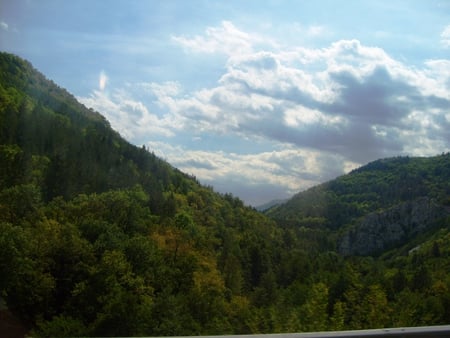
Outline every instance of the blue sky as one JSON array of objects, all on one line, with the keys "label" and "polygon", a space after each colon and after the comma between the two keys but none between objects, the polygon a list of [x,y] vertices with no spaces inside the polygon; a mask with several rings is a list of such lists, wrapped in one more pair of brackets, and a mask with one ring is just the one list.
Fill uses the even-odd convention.
[{"label": "blue sky", "polygon": [[24,57],[49,78],[68,90],[86,105],[102,113],[127,140],[139,146],[144,145],[175,166],[222,192],[230,192],[252,205],[258,205],[273,199],[286,198],[297,192],[340,175],[378,158],[399,155],[428,156],[450,151],[450,0],[406,1],[322,1],[184,1],[0,0],[0,49]]}]

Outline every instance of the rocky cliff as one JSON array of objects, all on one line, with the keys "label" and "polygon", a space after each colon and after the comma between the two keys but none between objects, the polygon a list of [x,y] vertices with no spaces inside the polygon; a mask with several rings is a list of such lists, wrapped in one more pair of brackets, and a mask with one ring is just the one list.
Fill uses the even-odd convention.
[{"label": "rocky cliff", "polygon": [[437,222],[450,214],[448,209],[429,198],[425,197],[400,204],[385,211],[372,213],[367,215],[353,227],[344,232],[338,244],[338,249],[341,254],[348,255],[366,255],[378,253],[405,242],[414,236],[425,231]]}]

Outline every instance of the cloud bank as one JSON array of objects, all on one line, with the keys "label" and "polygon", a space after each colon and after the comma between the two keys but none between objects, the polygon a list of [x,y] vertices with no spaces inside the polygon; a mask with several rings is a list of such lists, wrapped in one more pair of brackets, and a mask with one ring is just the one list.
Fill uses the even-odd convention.
[{"label": "cloud bank", "polygon": [[[172,42],[179,45],[188,58],[225,56],[222,74],[215,85],[192,92],[177,82],[131,84],[114,92],[94,91],[89,98],[80,98],[85,104],[103,112],[119,132],[133,142],[147,144],[157,153],[182,170],[194,174],[204,183],[211,184],[221,191],[231,191],[253,205],[265,202],[271,198],[286,197],[298,191],[341,174],[357,166],[382,157],[401,155],[433,155],[449,149],[450,141],[450,59],[427,60],[420,66],[412,66],[393,58],[381,48],[367,45],[357,40],[338,40],[323,48],[308,48],[301,46],[284,46],[270,38],[240,30],[230,22],[224,21],[219,26],[207,28],[203,35],[190,36],[172,36]],[[449,48],[449,26],[440,35],[442,47]],[[309,30],[310,34],[320,34],[325,28],[313,25]]]}]

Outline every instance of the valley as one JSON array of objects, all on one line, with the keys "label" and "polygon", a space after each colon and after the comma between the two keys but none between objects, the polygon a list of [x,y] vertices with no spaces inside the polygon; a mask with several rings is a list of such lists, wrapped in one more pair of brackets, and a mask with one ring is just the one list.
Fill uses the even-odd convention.
[{"label": "valley", "polygon": [[85,107],[68,92],[49,80],[28,62],[12,54],[0,53],[0,277],[0,292],[10,312],[20,319],[33,336],[172,336],[324,331],[450,324],[450,153],[429,157],[398,157],[379,159],[342,176],[297,194],[290,199],[259,212],[228,192],[222,195],[157,156],[149,149],[131,144],[113,129],[101,113]]}]

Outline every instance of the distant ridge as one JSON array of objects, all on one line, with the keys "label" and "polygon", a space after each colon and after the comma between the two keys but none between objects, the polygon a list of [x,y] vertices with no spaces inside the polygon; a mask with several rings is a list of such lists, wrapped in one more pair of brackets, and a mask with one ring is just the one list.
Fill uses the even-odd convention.
[{"label": "distant ridge", "polygon": [[276,199],[255,207],[255,209],[261,212],[265,211],[273,207],[281,204],[286,202],[288,200],[286,199]]}]

